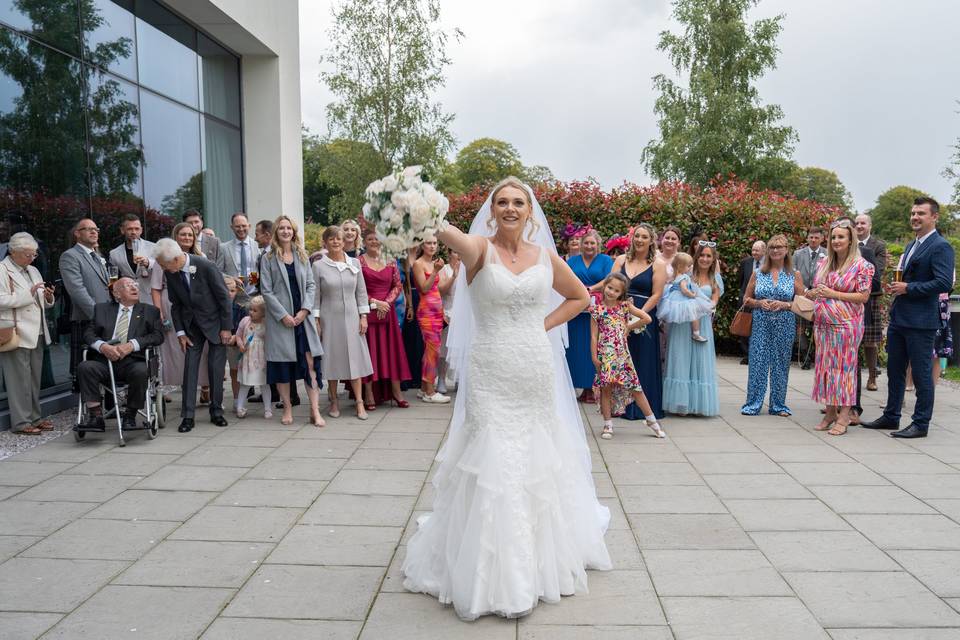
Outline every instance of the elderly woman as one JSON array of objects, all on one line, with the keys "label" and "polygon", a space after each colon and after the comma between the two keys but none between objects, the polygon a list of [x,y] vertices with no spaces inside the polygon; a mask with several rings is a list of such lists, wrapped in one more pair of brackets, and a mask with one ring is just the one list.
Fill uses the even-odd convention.
[{"label": "elderly woman", "polygon": [[[566,351],[566,358],[574,387],[583,390],[579,399],[583,402],[592,404],[596,401],[592,389],[594,377],[596,372],[591,353],[590,311],[584,311],[568,323],[569,346]],[[599,289],[607,275],[611,272],[614,262],[613,258],[600,252],[602,239],[596,230],[590,229],[581,239],[579,255],[571,256],[568,261],[569,267],[591,293]]]},{"label": "elderly woman", "polygon": [[18,347],[0,353],[0,365],[3,371],[9,407],[11,431],[27,435],[36,435],[53,428],[51,423],[41,420],[39,399],[44,346],[51,343],[44,310],[54,305],[54,289],[46,286],[38,270],[31,265],[37,255],[38,244],[30,234],[21,231],[10,238],[7,256],[0,263],[0,326],[15,327],[13,340],[18,340]]},{"label": "elderly woman", "polygon": [[874,266],[860,256],[853,220],[842,218],[831,225],[826,258],[822,259],[813,280],[813,287],[805,292],[806,297],[814,300],[813,328],[815,345],[815,371],[812,397],[816,402],[826,405],[826,413],[815,429],[834,435],[844,435],[851,421],[851,407],[857,404],[858,349],[864,332],[864,305],[869,299]]},{"label": "elderly woman", "polygon": [[365,335],[368,327],[367,315],[370,311],[367,293],[359,261],[346,255],[344,250],[343,233],[338,226],[330,226],[325,229],[322,237],[327,254],[313,265],[313,270],[316,287],[315,309],[319,311],[318,326],[323,346],[324,360],[324,372],[329,382],[330,403],[329,416],[340,417],[340,411],[336,391],[339,380],[348,380],[356,402],[356,417],[361,420],[366,420],[368,416],[364,406],[361,385],[362,378],[372,375],[373,368]]},{"label": "elderly woman", "polygon": [[793,342],[796,331],[796,317],[791,310],[793,298],[797,295],[803,295],[802,279],[799,273],[793,270],[788,240],[784,235],[774,235],[767,243],[765,257],[760,270],[753,273],[748,283],[744,298],[744,305],[752,310],[752,331],[749,342],[749,363],[747,397],[740,411],[744,415],[758,415],[762,407],[769,379],[770,392],[768,414],[788,417],[792,413],[785,403]]},{"label": "elderly woman", "polygon": [[265,357],[267,361],[267,383],[276,385],[283,404],[282,424],[289,425],[293,420],[290,392],[291,384],[296,385],[297,380],[304,380],[311,408],[311,423],[319,428],[326,424],[319,411],[319,386],[314,366],[314,357],[325,353],[316,327],[311,318],[316,288],[315,280],[295,222],[284,214],[274,221],[270,250],[261,261],[260,284],[267,311],[265,320],[266,330]]},{"label": "elderly woman", "polygon": [[346,219],[339,225],[344,237],[344,252],[348,257],[357,258],[363,253],[363,246],[360,225],[353,219]]}]

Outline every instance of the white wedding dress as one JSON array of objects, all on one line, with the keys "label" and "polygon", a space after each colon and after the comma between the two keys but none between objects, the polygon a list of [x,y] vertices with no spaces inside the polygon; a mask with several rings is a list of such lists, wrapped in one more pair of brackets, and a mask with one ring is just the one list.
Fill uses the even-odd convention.
[{"label": "white wedding dress", "polygon": [[[458,390],[460,411],[455,414],[448,439],[437,458],[441,462],[433,481],[437,492],[432,513],[420,518],[420,527],[409,542],[403,568],[407,590],[432,594],[445,604],[452,603],[459,617],[470,620],[489,613],[513,618],[528,614],[540,601],[557,602],[561,596],[587,591],[586,568],[609,569],[612,565],[603,539],[610,512],[598,502],[592,478],[589,455],[572,388],[557,376],[569,376],[562,356],[557,358],[543,325],[552,291],[553,274],[548,251],[542,247],[538,263],[519,274],[512,273],[500,260],[493,245],[488,243],[483,265],[469,286],[474,322],[472,342]],[[555,396],[569,390],[569,400]]]}]

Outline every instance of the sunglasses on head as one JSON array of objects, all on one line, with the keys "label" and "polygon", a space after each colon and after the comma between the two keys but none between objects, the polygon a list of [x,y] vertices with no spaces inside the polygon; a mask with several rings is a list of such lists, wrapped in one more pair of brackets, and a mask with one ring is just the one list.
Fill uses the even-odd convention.
[{"label": "sunglasses on head", "polygon": [[703,247],[715,248],[717,245],[717,243],[713,241],[701,240],[698,241],[698,246]]},{"label": "sunglasses on head", "polygon": [[838,228],[851,228],[855,225],[849,218],[843,218],[838,220],[831,224],[831,229]]}]

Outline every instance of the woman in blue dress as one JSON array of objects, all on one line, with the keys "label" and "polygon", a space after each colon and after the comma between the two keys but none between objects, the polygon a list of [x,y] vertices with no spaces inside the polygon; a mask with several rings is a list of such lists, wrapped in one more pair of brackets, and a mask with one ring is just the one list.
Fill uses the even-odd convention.
[{"label": "woman in blue dress", "polygon": [[[617,258],[614,268],[625,275],[630,281],[628,292],[635,306],[650,314],[652,321],[641,333],[631,333],[628,337],[628,348],[642,388],[657,419],[664,418],[662,403],[662,369],[660,355],[660,324],[657,317],[657,306],[663,293],[666,280],[665,266],[656,256],[656,230],[649,224],[642,223],[634,227],[629,252]],[[630,420],[644,420],[644,415],[634,402],[626,407],[623,418]]]},{"label": "woman in blue dress", "polygon": [[[668,349],[663,401],[664,409],[668,412],[680,415],[691,415],[714,416],[719,414],[718,390],[716,376],[716,354],[711,314],[700,318],[700,334],[706,342],[696,342],[691,339],[691,322],[671,324],[667,341]],[[716,305],[722,292],[718,284],[718,260],[714,242],[700,241],[694,257],[693,284]]]},{"label": "woman in blue dress", "polygon": [[792,415],[785,403],[792,349],[796,329],[796,317],[791,310],[791,304],[795,295],[803,295],[803,284],[799,272],[793,270],[788,240],[784,235],[775,235],[769,241],[766,248],[766,255],[759,271],[754,271],[745,291],[744,305],[752,310],[752,330],[749,343],[749,362],[747,399],[740,412],[745,415],[758,415],[762,407],[769,379],[770,393],[767,413],[784,417]]},{"label": "woman in blue dress", "polygon": [[[583,390],[579,400],[588,403],[595,402],[592,390],[595,373],[591,352],[590,313],[587,309],[568,323],[569,345],[566,350],[566,357],[572,380],[573,386]],[[575,274],[591,292],[598,288],[612,269],[614,261],[610,256],[600,253],[601,239],[599,233],[592,229],[581,238],[580,254],[570,257],[568,264]]]}]

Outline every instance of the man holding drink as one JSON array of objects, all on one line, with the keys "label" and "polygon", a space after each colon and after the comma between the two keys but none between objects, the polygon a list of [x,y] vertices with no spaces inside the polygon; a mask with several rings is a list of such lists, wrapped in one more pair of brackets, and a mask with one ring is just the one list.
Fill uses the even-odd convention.
[{"label": "man holding drink", "polygon": [[109,269],[116,269],[115,273],[111,270],[109,274],[111,286],[120,277],[128,277],[138,284],[140,302],[152,305],[150,278],[155,264],[151,258],[156,244],[142,239],[143,229],[139,216],[135,214],[126,214],[121,223],[121,230],[125,242],[109,252]]}]

